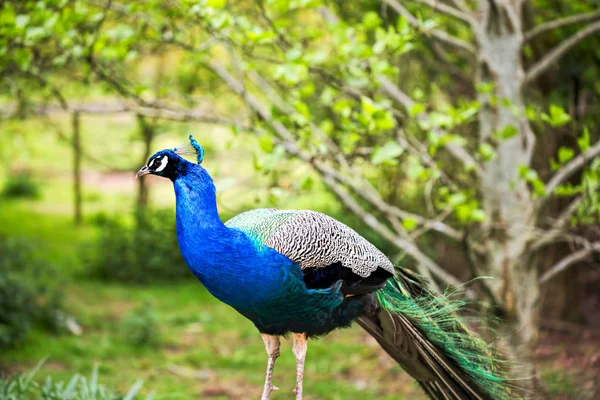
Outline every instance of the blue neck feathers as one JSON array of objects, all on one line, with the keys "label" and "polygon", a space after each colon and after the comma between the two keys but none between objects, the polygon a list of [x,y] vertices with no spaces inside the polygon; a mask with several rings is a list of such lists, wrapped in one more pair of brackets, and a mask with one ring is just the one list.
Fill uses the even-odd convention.
[{"label": "blue neck feathers", "polygon": [[193,218],[193,223],[197,228],[212,229],[220,229],[225,227],[219,217],[216,202],[216,189],[212,179],[205,169],[200,166],[184,161],[186,163],[179,169],[183,171],[173,180],[176,197],[176,207],[178,224],[189,218]]},{"label": "blue neck feathers", "polygon": [[254,303],[263,301],[280,287],[285,275],[281,269],[292,264],[290,260],[273,250],[255,244],[252,240],[239,230],[226,227],[219,218],[216,202],[216,191],[211,177],[201,166],[184,161],[179,174],[173,180],[176,198],[177,235],[182,256],[191,271],[214,296],[242,312],[253,306],[248,299],[253,299]]}]

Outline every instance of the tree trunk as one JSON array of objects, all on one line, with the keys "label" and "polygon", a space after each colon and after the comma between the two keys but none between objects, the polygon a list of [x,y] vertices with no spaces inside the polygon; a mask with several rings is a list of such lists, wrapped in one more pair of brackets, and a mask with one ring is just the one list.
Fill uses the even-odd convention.
[{"label": "tree trunk", "polygon": [[[154,135],[154,128],[146,120],[144,116],[137,114],[138,127],[143,139],[144,147],[144,151],[141,165],[146,164],[150,156]],[[143,209],[148,206],[149,198],[149,189],[145,179],[138,179],[138,199],[137,204],[139,209]]]},{"label": "tree trunk", "polygon": [[481,110],[479,117],[479,142],[492,144],[496,150],[496,157],[484,164],[480,183],[483,205],[489,219],[484,223],[486,255],[481,272],[501,279],[486,281],[494,298],[494,302],[502,307],[505,329],[500,334],[506,339],[512,353],[529,365],[527,357],[538,338],[538,316],[539,288],[536,264],[527,247],[534,231],[536,213],[534,201],[527,185],[520,175],[521,168],[530,166],[535,139],[526,116],[522,92],[525,76],[521,58],[523,41],[521,22],[520,0],[511,0],[503,2],[496,0],[481,0],[480,5],[482,21],[475,30],[478,46],[478,64],[477,85],[485,84],[494,89],[478,91]]},{"label": "tree trunk", "polygon": [[82,205],[81,172],[81,163],[82,155],[80,131],[80,113],[76,111],[72,115],[72,136],[73,158],[73,179],[74,201],[74,221],[76,225],[81,225],[82,221]]}]

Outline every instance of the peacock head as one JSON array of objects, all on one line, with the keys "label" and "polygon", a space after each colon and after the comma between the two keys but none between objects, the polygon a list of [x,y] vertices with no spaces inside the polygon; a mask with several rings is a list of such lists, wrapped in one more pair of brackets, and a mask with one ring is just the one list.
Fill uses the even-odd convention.
[{"label": "peacock head", "polygon": [[171,149],[166,149],[158,152],[151,156],[147,164],[142,167],[136,174],[136,178],[148,174],[153,174],[173,180],[184,172],[191,163],[180,156],[185,155],[195,155],[197,164],[201,164],[203,160],[204,150],[194,138],[190,135],[190,143]]}]

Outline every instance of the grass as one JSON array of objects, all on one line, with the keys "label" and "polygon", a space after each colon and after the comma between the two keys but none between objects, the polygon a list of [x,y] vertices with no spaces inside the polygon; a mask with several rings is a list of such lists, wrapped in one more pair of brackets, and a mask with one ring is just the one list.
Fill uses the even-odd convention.
[{"label": "grass", "polygon": [[[57,379],[67,379],[75,371],[87,374],[98,364],[101,381],[106,385],[124,391],[137,379],[145,380],[144,392],[154,391],[158,399],[211,397],[207,393],[222,392],[217,398],[259,398],[262,385],[266,356],[261,339],[253,325],[227,306],[216,301],[197,283],[137,288],[115,285],[100,285],[94,282],[71,283],[65,287],[68,306],[85,329],[82,336],[49,336],[41,332],[34,332],[21,349],[3,354],[2,363],[21,370],[33,366],[39,359],[47,358],[48,362],[43,366],[39,375],[49,375]],[[357,328],[342,332],[337,332],[326,339],[310,343],[306,375],[306,391],[310,398],[335,399],[383,398],[399,398],[397,393],[418,391],[400,371],[391,372],[382,368],[378,360],[379,350],[374,346],[365,346],[363,334]],[[146,347],[132,346],[122,330],[123,319],[139,304],[149,304],[159,316],[161,344]],[[282,357],[278,361],[275,380],[282,390],[276,398],[290,398],[295,379],[294,360],[289,344],[285,343]],[[193,378],[194,371],[200,371],[201,379]],[[394,385],[382,384],[389,380],[393,381]]]},{"label": "grass", "polygon": [[[260,336],[252,324],[226,305],[216,300],[198,283],[192,280],[178,284],[145,286],[141,287],[81,280],[72,268],[64,268],[66,283],[63,288],[67,310],[75,316],[85,332],[80,336],[67,335],[55,336],[35,328],[20,348],[3,353],[0,366],[13,373],[26,371],[45,357],[47,361],[37,375],[67,380],[76,372],[88,376],[97,365],[100,379],[106,386],[125,391],[139,378],[145,381],[142,393],[156,392],[156,399],[215,398],[232,399],[257,398],[261,393],[266,356]],[[403,394],[418,398],[418,389],[403,372],[381,362],[381,350],[357,328],[334,333],[325,339],[311,343],[306,372],[306,398],[335,399],[360,399],[365,398],[398,399]],[[72,249],[75,242],[94,235],[93,228],[75,228],[68,217],[23,212],[21,203],[2,208],[0,215],[1,227],[13,226],[19,220],[18,235],[40,239],[46,244],[41,251],[59,265],[77,265]],[[134,309],[142,305],[150,306],[159,318],[160,344],[142,347],[130,344],[123,323]],[[275,380],[282,390],[276,394],[279,399],[292,398],[295,375],[295,364],[290,345],[286,342],[275,373]]]}]

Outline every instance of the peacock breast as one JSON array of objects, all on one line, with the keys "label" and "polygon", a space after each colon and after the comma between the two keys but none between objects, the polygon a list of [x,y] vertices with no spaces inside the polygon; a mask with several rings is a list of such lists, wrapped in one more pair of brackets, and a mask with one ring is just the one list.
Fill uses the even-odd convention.
[{"label": "peacock breast", "polygon": [[200,234],[189,235],[184,232],[178,234],[180,249],[184,260],[190,270],[215,297],[242,312],[248,312],[280,296],[281,292],[285,290],[287,280],[294,265],[288,258],[269,248],[257,248],[247,238],[236,235],[231,235],[227,232],[217,232],[211,230]]}]

